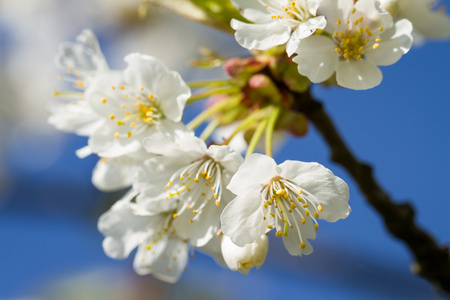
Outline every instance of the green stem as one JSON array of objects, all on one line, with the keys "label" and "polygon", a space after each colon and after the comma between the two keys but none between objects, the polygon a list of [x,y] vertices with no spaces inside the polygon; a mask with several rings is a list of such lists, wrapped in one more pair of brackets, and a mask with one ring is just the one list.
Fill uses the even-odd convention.
[{"label": "green stem", "polygon": [[214,131],[220,124],[219,120],[215,119],[213,119],[207,126],[203,131],[200,136],[200,140],[201,139],[205,141],[209,138]]},{"label": "green stem", "polygon": [[272,151],[273,139],[273,134],[276,122],[280,114],[281,108],[280,106],[276,106],[271,116],[269,117],[267,127],[265,134],[265,151],[267,156],[273,157]]},{"label": "green stem", "polygon": [[187,104],[191,104],[196,101],[209,97],[216,94],[230,94],[239,92],[241,90],[237,87],[233,86],[232,87],[220,88],[212,89],[192,95],[187,101]]},{"label": "green stem", "polygon": [[248,146],[245,158],[246,159],[253,153],[257,145],[257,144],[261,138],[262,135],[267,126],[268,120],[270,118],[264,118],[266,119],[262,120],[256,129]]},{"label": "green stem", "polygon": [[221,86],[234,83],[229,79],[212,79],[214,80],[209,80],[195,81],[187,83],[190,88],[197,88],[207,86]]},{"label": "green stem", "polygon": [[226,145],[241,131],[251,126],[260,119],[264,118],[266,115],[266,110],[264,109],[262,110],[257,110],[253,112],[244,119],[234,131],[222,144],[222,145]]},{"label": "green stem", "polygon": [[234,95],[234,96],[226,98],[215,104],[209,108],[204,111],[191,121],[187,126],[190,130],[192,130],[196,128],[204,122],[210,117],[223,109],[227,107],[232,107],[236,106],[240,103],[241,97],[240,95]]}]

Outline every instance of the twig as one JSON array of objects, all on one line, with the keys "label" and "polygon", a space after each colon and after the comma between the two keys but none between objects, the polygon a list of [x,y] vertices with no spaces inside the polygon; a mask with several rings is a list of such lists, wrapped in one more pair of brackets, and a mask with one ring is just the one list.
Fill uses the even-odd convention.
[{"label": "twig", "polygon": [[313,98],[309,92],[296,94],[296,110],[303,112],[314,125],[320,133],[330,148],[331,154],[331,160],[344,167],[352,176],[365,196],[369,204],[381,215],[388,230],[392,235],[406,243],[413,254],[415,258],[415,263],[412,268],[414,272],[430,281],[438,287],[450,293],[450,260],[448,247],[439,247],[431,236],[416,225],[414,221],[414,210],[410,203],[395,203],[385,191],[380,186],[373,176],[371,166],[361,162],[354,156],[348,148],[338,132],[332,121],[324,109],[322,104]]}]

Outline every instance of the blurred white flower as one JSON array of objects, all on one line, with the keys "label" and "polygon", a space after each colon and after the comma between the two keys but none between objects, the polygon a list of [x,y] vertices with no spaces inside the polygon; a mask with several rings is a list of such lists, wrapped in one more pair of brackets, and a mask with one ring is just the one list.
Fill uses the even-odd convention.
[{"label": "blurred white flower", "polygon": [[98,225],[99,230],[106,236],[103,242],[103,248],[106,254],[111,257],[117,259],[122,259],[127,258],[133,249],[138,248],[134,261],[134,269],[139,275],[151,274],[164,281],[173,283],[177,281],[181,275],[187,264],[189,245],[187,241],[182,239],[176,235],[171,223],[172,217],[171,213],[152,215],[132,202],[136,194],[134,191],[130,191],[126,196],[113,205],[111,209],[102,215],[99,220]]},{"label": "blurred white flower", "polygon": [[275,228],[277,237],[283,236],[284,245],[291,255],[304,255],[313,252],[307,239],[315,239],[318,228],[317,220],[322,219],[333,222],[347,217],[350,212],[350,208],[348,204],[349,193],[347,184],[329,170],[317,163],[308,163],[297,161],[286,161],[278,166],[271,157],[259,154],[252,154],[242,165],[233,177],[227,188],[232,192],[237,195],[224,210],[221,216],[222,232],[227,236],[237,245],[242,247],[259,239],[262,235]]},{"label": "blurred white flower", "polygon": [[266,234],[262,234],[257,240],[242,247],[235,245],[227,235],[223,235],[221,245],[223,257],[227,265],[230,269],[234,271],[238,271],[244,274],[248,274],[251,268],[255,267],[260,268],[264,262],[267,254],[268,248],[268,237]]},{"label": "blurred white flower", "polygon": [[401,19],[406,18],[412,23],[413,27],[412,33],[414,38],[414,44],[419,44],[423,43],[425,39],[448,39],[450,36],[450,19],[445,13],[444,7],[441,9],[436,7],[438,1],[428,0],[378,0],[381,8],[391,13],[392,16],[396,19]]},{"label": "blurred white flower", "polygon": [[314,33],[317,29],[323,29],[327,22],[324,16],[315,16],[321,0],[261,0],[257,1],[239,0],[232,0],[233,5],[239,10],[244,17],[255,24],[250,24],[239,21],[234,18],[231,22],[231,27],[236,30],[235,37],[239,44],[248,49],[267,50],[276,46],[286,44],[286,52],[290,57],[298,47],[300,40],[308,37]]},{"label": "blurred white flower", "polygon": [[341,86],[352,89],[359,90],[367,89],[377,86],[382,81],[382,74],[378,66],[390,65],[398,61],[402,55],[408,52],[412,43],[412,24],[407,20],[403,19],[394,23],[391,16],[388,12],[380,10],[377,3],[373,0],[359,0],[354,4],[354,0],[324,0],[318,10],[326,16],[328,22],[325,30],[332,36],[316,35],[302,41],[293,60],[297,63],[300,74],[308,77],[312,82],[317,83],[325,81],[335,73],[337,82]]}]

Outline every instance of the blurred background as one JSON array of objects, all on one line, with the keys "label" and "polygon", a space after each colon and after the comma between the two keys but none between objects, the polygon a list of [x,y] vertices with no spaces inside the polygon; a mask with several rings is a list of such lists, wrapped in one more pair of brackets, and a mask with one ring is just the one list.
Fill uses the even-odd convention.
[{"label": "blurred background", "polygon": [[[87,143],[85,138],[59,132],[47,124],[47,104],[54,90],[62,87],[54,61],[60,42],[73,41],[83,28],[89,28],[96,33],[110,66],[116,69],[124,69],[123,57],[130,52],[140,52],[158,57],[187,80],[226,76],[222,70],[202,70],[189,68],[187,60],[199,57],[198,48],[204,46],[228,56],[246,56],[248,51],[238,46],[233,37],[191,22],[161,9],[151,7],[145,20],[138,18],[139,0],[120,1],[116,0],[0,0],[0,299],[272,299],[278,297],[334,299],[438,299],[442,297],[428,283],[410,272],[412,260],[407,248],[387,234],[379,216],[367,205],[359,190],[342,168],[330,162],[328,149],[313,128],[303,139],[290,139],[275,157],[278,163],[288,159],[319,162],[344,179],[350,186],[352,213],[347,219],[331,225],[322,221],[312,256],[291,257],[278,239],[272,238],[266,263],[246,276],[220,267],[210,258],[197,252],[178,284],[168,285],[149,276],[136,276],[132,269],[132,258],[124,261],[114,261],[104,254],[101,245],[103,238],[96,228],[97,218],[121,196],[120,192],[108,194],[99,192],[92,186],[90,176],[97,159],[94,155],[80,161],[73,152]],[[395,65],[383,68],[384,79],[381,85],[371,90],[358,92],[335,88],[314,87],[314,94],[321,99],[350,147],[360,159],[373,164],[376,177],[387,191],[398,201],[411,201],[417,210],[417,222],[434,236],[440,245],[450,244],[449,200],[450,138],[450,76],[450,42],[430,42],[413,49]],[[198,113],[200,106],[187,109],[188,118]]]}]

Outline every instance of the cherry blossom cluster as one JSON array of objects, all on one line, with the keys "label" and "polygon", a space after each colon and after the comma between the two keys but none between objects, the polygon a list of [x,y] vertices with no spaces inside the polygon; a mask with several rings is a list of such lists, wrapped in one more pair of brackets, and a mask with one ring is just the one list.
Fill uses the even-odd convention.
[{"label": "cherry blossom cluster", "polygon": [[450,21],[445,15],[432,9],[432,1],[424,0],[263,0],[255,1],[231,0],[245,18],[254,23],[246,23],[232,19],[231,26],[236,30],[235,37],[239,44],[248,49],[267,50],[280,45],[284,45],[288,56],[292,56],[293,61],[297,64],[299,73],[307,77],[312,83],[320,83],[334,78],[339,86],[357,90],[373,88],[381,83],[382,75],[378,66],[392,65],[408,52],[413,42],[413,34],[418,42],[424,37],[437,38],[447,38],[450,34]]},{"label": "cherry blossom cluster", "polygon": [[[205,59],[196,63],[222,65],[229,75],[229,79],[218,79],[186,83],[177,72],[170,70],[158,58],[138,53],[126,55],[126,70],[110,70],[94,33],[85,29],[77,38],[77,43],[63,43],[56,58],[57,66],[65,73],[61,78],[72,83],[74,92],[54,91],[55,98],[50,104],[50,123],[60,130],[87,137],[87,145],[76,152],[80,159],[92,154],[100,157],[92,175],[92,183],[103,192],[128,189],[125,195],[99,218],[98,228],[105,236],[103,247],[108,256],[118,259],[127,258],[135,248],[134,270],[139,274],[149,274],[168,282],[176,282],[187,266],[190,253],[197,249],[213,256],[217,262],[246,274],[253,267],[264,264],[270,235],[281,238],[288,253],[295,256],[308,255],[313,251],[310,241],[316,238],[320,220],[331,222],[346,218],[350,213],[348,185],[321,164],[287,160],[278,165],[273,158],[273,145],[280,145],[286,133],[299,137],[307,133],[307,121],[294,98],[307,93],[311,83],[335,84],[352,89],[367,89],[380,84],[382,76],[378,66],[393,64],[410,49],[414,36],[444,38],[450,34],[448,18],[441,15],[433,20],[443,29],[431,31],[425,26],[414,27],[419,9],[425,19],[437,15],[429,6],[423,11],[424,1],[416,0],[411,8],[402,1],[348,0],[263,0],[253,1],[231,0],[235,6],[250,23],[231,20],[238,44],[254,51],[252,57],[224,59],[212,52],[205,53]],[[182,121],[186,105],[207,98],[205,109],[186,125]],[[207,123],[198,138],[195,130]]]}]

